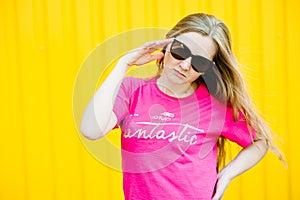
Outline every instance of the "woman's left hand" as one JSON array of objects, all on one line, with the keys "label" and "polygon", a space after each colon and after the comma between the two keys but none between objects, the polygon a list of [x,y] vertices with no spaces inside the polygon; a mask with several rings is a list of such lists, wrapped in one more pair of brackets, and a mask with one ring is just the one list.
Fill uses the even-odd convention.
[{"label": "woman's left hand", "polygon": [[224,194],[225,190],[230,182],[232,180],[239,175],[243,173],[254,166],[255,165],[261,160],[266,153],[268,149],[268,146],[265,140],[256,140],[255,142],[246,148],[245,148],[229,163],[219,172],[217,176],[218,180],[215,187],[216,187],[215,195],[213,196],[212,200],[220,200]]},{"label": "woman's left hand", "polygon": [[231,180],[231,179],[222,174],[222,170],[218,175],[218,179],[215,188],[216,186],[216,190],[214,195],[212,199],[213,200],[221,200],[227,187]]}]

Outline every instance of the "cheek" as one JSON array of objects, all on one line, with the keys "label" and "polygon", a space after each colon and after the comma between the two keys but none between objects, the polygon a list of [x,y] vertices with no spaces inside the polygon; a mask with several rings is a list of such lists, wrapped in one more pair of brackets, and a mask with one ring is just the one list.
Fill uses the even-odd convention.
[{"label": "cheek", "polygon": [[164,57],[164,67],[169,67],[167,68],[175,66],[179,64],[179,61],[173,58],[169,52],[167,50]]},{"label": "cheek", "polygon": [[187,82],[193,82],[199,78],[201,74],[196,72],[194,70],[190,72],[188,78],[189,76],[189,81]]}]

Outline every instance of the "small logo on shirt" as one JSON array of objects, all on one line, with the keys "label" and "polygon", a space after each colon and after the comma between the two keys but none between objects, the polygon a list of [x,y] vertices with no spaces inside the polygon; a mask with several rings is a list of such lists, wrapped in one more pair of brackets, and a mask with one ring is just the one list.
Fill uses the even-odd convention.
[{"label": "small logo on shirt", "polygon": [[151,117],[152,119],[164,121],[171,121],[172,119],[173,117],[174,119],[174,114],[169,112],[165,112],[167,111],[164,112],[159,115],[155,115]]},{"label": "small logo on shirt", "polygon": [[174,117],[174,114],[169,112],[164,112],[162,113],[161,114],[161,115],[172,118]]}]

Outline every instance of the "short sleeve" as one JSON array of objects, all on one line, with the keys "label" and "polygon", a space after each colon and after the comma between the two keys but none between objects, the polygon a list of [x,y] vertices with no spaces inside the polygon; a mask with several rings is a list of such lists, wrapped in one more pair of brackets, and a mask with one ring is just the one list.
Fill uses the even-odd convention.
[{"label": "short sleeve", "polygon": [[222,136],[228,139],[233,142],[237,143],[239,145],[244,148],[247,147],[252,144],[256,134],[254,130],[255,129],[251,129],[251,134],[249,130],[243,114],[242,112],[239,112],[237,121],[234,120],[234,115],[232,107],[228,107],[226,113],[226,118],[224,126],[221,135]]},{"label": "short sleeve", "polygon": [[140,85],[141,81],[141,79],[130,77],[125,77],[122,82],[121,84],[114,103],[113,111],[117,118],[117,124],[115,127],[115,128],[119,126],[127,115],[129,115],[130,105],[130,100],[134,95],[134,93],[136,89]]}]

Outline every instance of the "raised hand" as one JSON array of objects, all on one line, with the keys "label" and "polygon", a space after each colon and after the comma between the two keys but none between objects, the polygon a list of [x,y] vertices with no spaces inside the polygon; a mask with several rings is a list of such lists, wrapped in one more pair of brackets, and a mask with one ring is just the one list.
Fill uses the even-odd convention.
[{"label": "raised hand", "polygon": [[173,41],[173,37],[168,39],[152,41],[146,43],[140,47],[137,48],[132,50],[122,57],[119,61],[119,62],[123,62],[125,64],[129,67],[134,65],[138,66],[143,65],[157,59],[163,58],[162,57],[165,55],[161,52],[160,52],[153,54],[152,53],[162,48],[167,45]]}]

